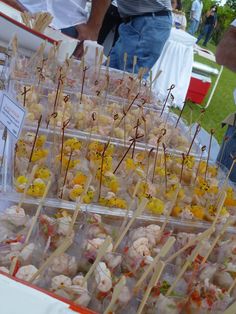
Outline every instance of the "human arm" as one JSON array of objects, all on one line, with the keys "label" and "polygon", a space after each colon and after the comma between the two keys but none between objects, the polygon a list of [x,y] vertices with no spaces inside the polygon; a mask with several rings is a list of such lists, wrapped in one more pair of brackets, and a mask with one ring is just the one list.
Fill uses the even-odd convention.
[{"label": "human arm", "polygon": [[235,53],[236,49],[236,23],[235,26],[230,26],[229,28],[224,35],[217,48],[216,53],[216,59],[217,63],[222,65],[226,67],[235,72],[236,72],[236,57]]},{"label": "human arm", "polygon": [[110,3],[110,0],[92,0],[92,4],[90,16],[87,22],[88,23],[81,24],[77,26],[76,27],[77,30],[79,35],[78,39],[81,41],[89,39],[92,40],[97,40],[98,35],[103,21],[103,19],[108,8]]},{"label": "human arm", "polygon": [[15,0],[3,0],[1,1],[11,6],[17,10],[23,12],[23,11],[27,11],[25,7],[22,5],[21,4],[19,1]]},{"label": "human arm", "polygon": [[192,20],[193,19],[194,11],[196,11],[196,4],[195,0],[192,4],[191,10],[190,13],[190,20]]}]

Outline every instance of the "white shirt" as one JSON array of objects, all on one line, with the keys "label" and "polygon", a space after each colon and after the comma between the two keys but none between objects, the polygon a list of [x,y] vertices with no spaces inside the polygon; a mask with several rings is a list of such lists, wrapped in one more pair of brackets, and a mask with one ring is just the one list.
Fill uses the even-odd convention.
[{"label": "white shirt", "polygon": [[181,27],[186,28],[187,23],[186,18],[184,14],[178,14],[174,12],[172,12],[172,26],[177,27],[175,28],[180,28],[176,26],[178,26],[178,23]]},{"label": "white shirt", "polygon": [[231,23],[231,27],[232,26],[236,27],[236,19]]},{"label": "white shirt", "polygon": [[194,0],[192,4],[191,10],[192,12],[192,18],[193,18],[198,21],[200,21],[201,17],[201,16],[203,5],[202,1],[198,0]]},{"label": "white shirt", "polygon": [[86,0],[18,0],[22,5],[31,12],[33,13],[46,11],[50,13],[54,17],[52,22],[52,26],[56,29],[61,29],[73,26],[87,22]]}]

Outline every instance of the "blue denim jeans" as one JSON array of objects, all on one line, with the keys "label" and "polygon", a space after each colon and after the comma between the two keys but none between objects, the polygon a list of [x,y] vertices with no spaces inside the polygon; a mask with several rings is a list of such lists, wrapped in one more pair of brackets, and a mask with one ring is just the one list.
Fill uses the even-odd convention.
[{"label": "blue denim jeans", "polygon": [[212,32],[214,28],[214,26],[210,24],[205,24],[205,25],[197,40],[197,44],[204,36],[205,38],[203,44],[205,47],[210,39]]},{"label": "blue denim jeans", "polygon": [[172,24],[172,19],[171,14],[164,16],[138,16],[133,18],[130,22],[121,24],[119,28],[119,38],[112,50],[110,56],[110,66],[117,69],[124,70],[124,53],[126,52],[128,56],[126,68],[126,71],[132,72],[133,66],[133,57],[137,55],[137,64],[135,68],[135,73],[137,73],[141,67],[151,69],[161,54],[165,43],[169,37]]},{"label": "blue denim jeans", "polygon": [[199,21],[197,21],[197,20],[193,18],[190,22],[190,25],[188,29],[188,33],[192,35],[193,35],[197,32],[199,25]]},{"label": "blue denim jeans", "polygon": [[73,38],[78,38],[78,32],[75,27],[76,26],[71,26],[73,27],[70,27],[62,29],[61,30],[62,33]]},{"label": "blue denim jeans", "polygon": [[[233,161],[232,156],[236,156],[236,127],[234,126],[228,126],[228,128],[225,134],[225,137],[223,137],[228,139],[226,140],[224,140],[221,147],[220,151],[217,158],[217,161],[223,165],[228,169],[230,169],[231,166]],[[236,182],[236,166],[235,166],[231,173],[230,178],[231,181]]]}]

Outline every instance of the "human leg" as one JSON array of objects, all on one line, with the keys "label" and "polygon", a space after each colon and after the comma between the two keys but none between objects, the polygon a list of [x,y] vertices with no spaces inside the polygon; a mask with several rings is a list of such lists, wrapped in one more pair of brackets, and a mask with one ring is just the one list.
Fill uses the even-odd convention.
[{"label": "human leg", "polygon": [[203,43],[204,46],[206,46],[211,37],[212,31],[213,31],[213,27],[210,25],[209,25],[206,31],[205,38],[204,42]]},{"label": "human leg", "polygon": [[141,67],[150,69],[158,59],[161,53],[165,43],[169,36],[171,28],[172,22],[170,14],[164,16],[143,16],[137,17],[133,19],[128,23],[124,23],[120,25],[119,32],[120,36],[115,46],[112,50],[111,55],[111,67],[115,62],[114,57],[118,55],[119,65],[119,69],[123,69],[123,57],[125,52],[127,52],[128,56],[126,71],[132,72],[133,66],[133,58],[136,54],[137,58],[137,65],[135,68],[135,72],[137,73]]},{"label": "human leg", "polygon": [[[224,140],[221,146],[220,151],[217,157],[217,161],[222,165],[226,167],[229,170],[233,162],[233,160],[232,156],[235,156],[236,154],[236,128],[232,126],[228,126],[228,128],[225,134],[224,139]],[[236,182],[236,167],[235,167],[232,172],[230,178],[231,181]]]},{"label": "human leg", "polygon": [[133,57],[135,53],[139,39],[139,34],[130,24],[131,22],[127,23],[122,23],[119,28],[119,37],[115,45],[112,49],[110,55],[110,67],[122,70],[124,69],[124,54],[127,53],[128,57],[126,65],[126,71],[131,72],[132,72]]},{"label": "human leg", "polygon": [[196,31],[196,30],[198,27],[198,22],[197,20],[193,18],[190,23],[190,25],[188,31],[189,34],[194,35]]},{"label": "human leg", "polygon": [[206,36],[206,30],[207,32],[206,28],[206,25],[205,25],[200,34],[198,37],[197,42],[195,43],[199,43],[200,40],[205,36]]}]

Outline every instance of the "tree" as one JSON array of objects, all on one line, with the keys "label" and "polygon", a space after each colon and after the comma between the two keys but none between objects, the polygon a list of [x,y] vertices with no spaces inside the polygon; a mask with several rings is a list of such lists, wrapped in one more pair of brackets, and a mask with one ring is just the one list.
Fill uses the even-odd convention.
[{"label": "tree", "polygon": [[234,0],[227,0],[226,3],[226,5],[230,8],[235,12],[236,12],[236,1]]}]

